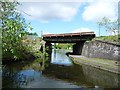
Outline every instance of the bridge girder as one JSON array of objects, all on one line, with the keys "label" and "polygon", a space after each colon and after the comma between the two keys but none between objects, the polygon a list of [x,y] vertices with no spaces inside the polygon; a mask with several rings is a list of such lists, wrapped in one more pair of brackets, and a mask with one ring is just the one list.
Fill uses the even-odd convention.
[{"label": "bridge girder", "polygon": [[57,36],[49,37],[43,37],[43,40],[47,42],[56,43],[77,43],[83,41],[92,40],[95,36],[95,34],[91,34],[93,35],[86,35],[72,36],[59,36],[55,37]]}]

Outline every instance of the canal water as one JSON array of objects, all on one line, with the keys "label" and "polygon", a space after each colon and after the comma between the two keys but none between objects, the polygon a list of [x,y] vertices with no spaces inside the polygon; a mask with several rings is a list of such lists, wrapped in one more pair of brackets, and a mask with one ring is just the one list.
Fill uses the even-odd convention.
[{"label": "canal water", "polygon": [[9,63],[9,65],[5,65],[3,68],[2,75],[2,88],[91,88],[89,89],[94,88],[102,90],[104,88],[118,88],[119,86],[119,75],[102,70],[97,69],[89,66],[81,65],[77,65],[72,62],[72,60],[65,55],[66,51],[64,50],[53,50],[52,52],[51,63],[45,63],[45,69],[43,70],[41,69],[41,65],[39,64],[39,60],[29,61],[29,63],[27,62],[23,62]]}]

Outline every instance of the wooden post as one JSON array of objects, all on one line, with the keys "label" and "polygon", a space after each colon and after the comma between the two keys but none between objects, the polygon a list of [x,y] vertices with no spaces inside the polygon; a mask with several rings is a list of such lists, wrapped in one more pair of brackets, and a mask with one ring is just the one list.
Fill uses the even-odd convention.
[{"label": "wooden post", "polygon": [[54,48],[56,51],[56,43],[54,43]]},{"label": "wooden post", "polygon": [[42,69],[44,69],[45,61],[45,52],[46,54],[45,49],[45,43],[47,42],[43,41],[42,40],[43,50],[43,58],[42,65]]}]

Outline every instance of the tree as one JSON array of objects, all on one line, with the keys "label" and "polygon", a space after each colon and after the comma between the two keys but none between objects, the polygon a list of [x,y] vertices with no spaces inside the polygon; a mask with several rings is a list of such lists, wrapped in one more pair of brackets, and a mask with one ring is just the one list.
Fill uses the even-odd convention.
[{"label": "tree", "polygon": [[21,52],[23,49],[21,42],[22,37],[27,33],[25,32],[29,29],[33,29],[30,26],[30,24],[26,24],[25,20],[26,19],[22,17],[22,16],[16,7],[18,6],[16,5],[21,5],[16,1],[11,2],[10,0],[4,0],[0,1],[0,7],[1,7],[0,11],[1,13],[0,18],[1,22],[0,20],[1,24],[0,31],[2,31],[2,47],[3,59],[5,55],[6,58],[6,56],[13,59],[19,59],[20,57]]},{"label": "tree", "polygon": [[97,23],[99,26],[99,37],[100,35],[100,29],[102,25],[102,23],[101,22],[97,22]]},{"label": "tree", "polygon": [[[99,36],[100,34],[100,26],[102,26],[107,30],[105,31],[112,32],[113,32],[115,36],[116,30],[118,31],[118,20],[114,21],[111,21],[109,18],[103,17],[101,21],[97,22],[97,23],[99,26]],[[118,33],[118,32],[117,31],[117,33]]]}]

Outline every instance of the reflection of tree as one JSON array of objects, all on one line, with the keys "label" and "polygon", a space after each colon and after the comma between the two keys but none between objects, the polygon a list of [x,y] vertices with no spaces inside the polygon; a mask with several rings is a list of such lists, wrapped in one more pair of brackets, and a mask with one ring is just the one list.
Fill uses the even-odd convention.
[{"label": "reflection of tree", "polygon": [[11,71],[9,70],[10,71],[6,70],[8,71],[4,71],[3,74],[3,85],[2,83],[3,87],[10,87],[8,88],[15,87],[20,87],[22,85],[26,85],[30,82],[34,80],[34,72],[33,70],[33,75],[29,75],[23,74],[29,71],[28,70],[18,71],[17,72]]},{"label": "reflection of tree", "polygon": [[11,68],[13,67],[5,67],[7,68],[3,68],[2,72],[3,70],[2,75],[2,87],[7,87],[8,88],[12,87],[17,86],[17,83],[15,83],[15,78],[17,75],[19,71],[20,70],[16,71],[15,71]]},{"label": "reflection of tree", "polygon": [[[5,65],[5,66],[2,71],[3,71],[2,74],[2,83],[3,81],[2,86],[5,87],[9,88],[14,87],[20,87],[22,85],[26,85],[30,82],[34,80],[34,72],[36,71],[40,72],[45,68],[42,68],[42,67],[39,63],[43,60],[41,59],[37,59],[33,61],[28,61],[30,62],[26,61],[20,62],[17,63],[17,62],[9,64],[10,65]],[[30,69],[32,73],[33,71],[33,75],[31,77],[29,74],[27,75],[23,73],[28,73],[29,70],[30,72]],[[45,65],[44,67],[47,67],[48,65],[47,61],[49,60],[45,60]]]}]

